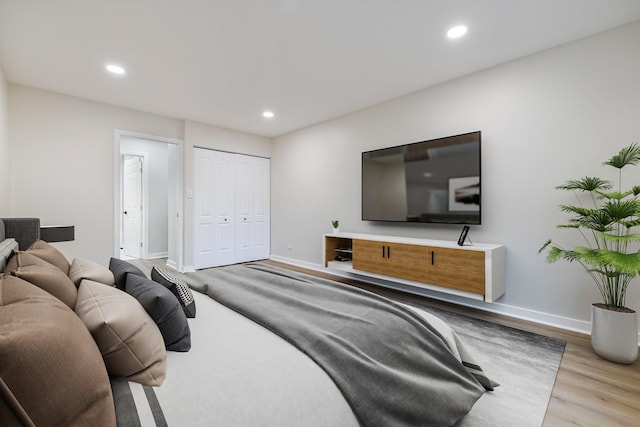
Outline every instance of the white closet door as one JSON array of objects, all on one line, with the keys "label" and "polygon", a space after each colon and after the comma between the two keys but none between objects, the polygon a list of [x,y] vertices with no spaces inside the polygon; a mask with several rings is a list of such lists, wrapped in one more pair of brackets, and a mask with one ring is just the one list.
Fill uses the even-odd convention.
[{"label": "white closet door", "polygon": [[195,174],[194,191],[194,206],[196,219],[194,264],[199,269],[235,263],[235,154],[195,148],[194,153]]},{"label": "white closet door", "polygon": [[269,258],[270,248],[269,219],[270,179],[269,159],[240,155],[236,155],[236,216],[237,220],[236,231],[236,262],[244,262]]}]

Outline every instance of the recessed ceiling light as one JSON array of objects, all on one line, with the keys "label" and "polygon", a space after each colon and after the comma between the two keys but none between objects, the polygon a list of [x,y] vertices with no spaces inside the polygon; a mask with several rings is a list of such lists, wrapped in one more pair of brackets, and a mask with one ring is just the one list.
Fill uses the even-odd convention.
[{"label": "recessed ceiling light", "polygon": [[467,27],[463,25],[453,27],[447,31],[447,37],[454,39],[454,38],[458,38],[464,35],[467,31]]},{"label": "recessed ceiling light", "polygon": [[118,65],[112,64],[107,64],[105,68],[110,72],[114,74],[122,75],[126,73],[125,72],[124,68]]},{"label": "recessed ceiling light", "polygon": [[272,118],[274,117],[274,113],[271,111],[265,111],[262,113],[263,117],[268,118]]}]

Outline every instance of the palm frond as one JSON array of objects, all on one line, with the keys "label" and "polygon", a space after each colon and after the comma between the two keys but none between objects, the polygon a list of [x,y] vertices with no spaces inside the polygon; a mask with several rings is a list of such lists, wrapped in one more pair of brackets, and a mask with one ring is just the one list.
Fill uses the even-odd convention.
[{"label": "palm frond", "polygon": [[640,225],[640,218],[635,219],[630,221],[625,221],[622,223],[625,227],[630,228],[635,227]]},{"label": "palm frond", "polygon": [[630,189],[629,191],[623,192],[604,192],[596,191],[597,194],[601,197],[605,199],[612,200],[620,201],[629,196],[634,194]]},{"label": "palm frond", "polygon": [[558,225],[558,229],[577,229],[588,246],[577,246],[571,249],[564,249],[548,239],[538,251],[547,252],[546,261],[552,263],[562,259],[569,262],[577,262],[585,269],[596,285],[605,303],[624,307],[627,289],[633,278],[640,276],[640,252],[628,251],[629,243],[640,242],[640,232],[634,229],[640,225],[640,185],[636,185],[627,191],[621,190],[622,168],[628,165],[640,165],[640,145],[634,143],[621,150],[604,164],[619,169],[619,177],[616,190],[612,191],[612,182],[595,177],[588,177],[567,181],[556,189],[589,193],[593,208],[582,206],[583,197],[576,193],[578,205],[560,205],[561,211],[571,215],[567,223]]},{"label": "palm frond", "polygon": [[608,190],[612,187],[610,182],[596,177],[586,177],[576,180],[571,180],[566,182],[562,185],[556,187],[556,189],[571,190],[583,191],[588,192],[592,192],[598,190],[602,191],[604,190]]},{"label": "palm frond", "polygon": [[628,165],[637,165],[640,161],[640,146],[635,143],[631,144],[631,145],[620,150],[620,152],[613,156],[607,161],[603,164],[610,166],[620,169]]},{"label": "palm frond", "polygon": [[596,215],[600,209],[594,209],[586,208],[581,206],[569,205],[560,205],[559,207],[561,211],[568,213],[573,213],[578,215],[588,217],[586,216]]},{"label": "palm frond", "polygon": [[619,222],[627,218],[637,218],[640,214],[640,201],[631,198],[630,200],[618,201],[613,202],[609,201],[604,204],[601,209],[604,211],[609,218],[611,222]]},{"label": "palm frond", "polygon": [[612,250],[600,249],[594,249],[582,247],[576,247],[571,255],[572,260],[578,260],[583,263],[608,272],[617,272],[622,274],[633,275],[640,274],[640,252],[625,253]]},{"label": "palm frond", "polygon": [[546,261],[550,263],[553,263],[560,259],[567,259],[569,262],[570,260],[566,258],[566,253],[568,252],[556,246],[551,246],[547,254]]},{"label": "palm frond", "polygon": [[626,243],[636,241],[640,241],[640,234],[638,233],[625,234],[605,233],[600,233],[599,236],[604,240],[615,242],[624,242]]}]

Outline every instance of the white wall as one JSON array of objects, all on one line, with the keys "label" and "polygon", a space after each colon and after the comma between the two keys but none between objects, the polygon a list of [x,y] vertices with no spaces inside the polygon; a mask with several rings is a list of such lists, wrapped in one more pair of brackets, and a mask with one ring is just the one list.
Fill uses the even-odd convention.
[{"label": "white wall", "polygon": [[[184,183],[186,190],[193,190],[194,186],[193,148],[197,147],[270,158],[272,153],[272,141],[268,138],[221,128],[186,120],[185,125],[185,136]],[[184,203],[185,251],[185,267],[189,269],[193,268],[193,257],[194,241],[192,237],[194,227],[193,214],[194,216],[192,198],[186,198]]]},{"label": "white wall", "polygon": [[10,211],[13,216],[29,216],[40,217],[43,225],[62,224],[75,225],[75,241],[55,244],[70,259],[77,256],[94,260],[105,264],[113,254],[114,243],[114,164],[115,130],[121,129],[142,134],[162,136],[168,138],[183,139],[183,125],[182,121],[102,104],[27,87],[9,84],[9,139],[11,146],[11,160],[14,177]]},{"label": "white wall", "polygon": [[[114,159],[115,133],[117,129],[137,134],[155,136],[184,141],[184,188],[193,188],[192,169],[192,148],[196,146],[265,157],[271,156],[271,139],[193,122],[169,118],[117,107],[14,84],[8,84],[8,137],[11,149],[9,159],[13,171],[17,171],[9,200],[9,215],[41,217],[42,224],[71,224],[76,226],[76,238],[74,242],[63,242],[55,245],[70,259],[77,256],[107,263],[116,245],[114,233]],[[185,264],[190,266],[193,242],[191,235],[192,219],[191,199],[184,198],[184,248]]]},{"label": "white wall", "polygon": [[147,205],[143,214],[146,218],[147,229],[145,231],[148,243],[145,252],[148,256],[156,258],[168,256],[169,222],[169,146],[175,147],[176,145],[142,139],[122,136],[120,150],[129,154],[146,155],[147,163],[147,169],[146,173]]},{"label": "white wall", "polygon": [[[398,225],[364,222],[360,218],[361,152],[379,148],[478,130],[482,130],[482,225],[471,227],[470,236],[473,241],[505,244],[507,249],[506,295],[490,309],[580,329],[588,328],[590,303],[599,301],[599,293],[580,266],[563,263],[548,265],[536,251],[549,236],[568,246],[578,243],[576,234],[554,228],[567,219],[556,207],[574,200],[553,188],[566,180],[591,175],[615,178],[601,163],[627,144],[640,141],[640,56],[638,52],[640,21],[629,25],[512,62],[274,139],[272,162],[272,256],[312,266],[321,264],[321,234],[331,230],[330,219],[340,218],[342,231],[456,240],[462,226],[406,224]],[[629,295],[628,306],[640,310],[640,283],[636,279]],[[640,182],[640,170],[626,175],[626,185]]]},{"label": "white wall", "polygon": [[1,67],[0,68],[0,217],[5,217],[9,216],[10,186],[10,178],[11,176],[10,165],[11,167],[8,134],[8,85]]}]

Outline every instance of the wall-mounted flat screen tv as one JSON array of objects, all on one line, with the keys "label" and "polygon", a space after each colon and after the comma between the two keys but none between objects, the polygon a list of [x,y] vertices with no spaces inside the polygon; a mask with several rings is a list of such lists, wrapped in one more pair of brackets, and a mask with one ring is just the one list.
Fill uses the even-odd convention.
[{"label": "wall-mounted flat screen tv", "polygon": [[371,151],[362,152],[362,219],[370,221],[464,224],[481,225],[481,131],[468,133]]}]

